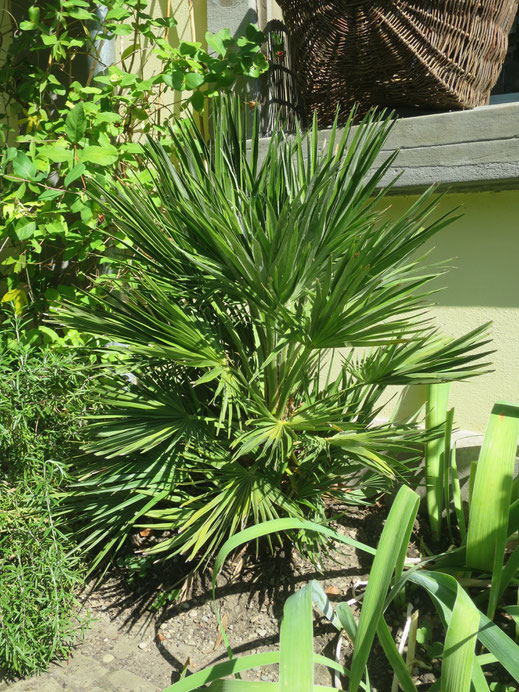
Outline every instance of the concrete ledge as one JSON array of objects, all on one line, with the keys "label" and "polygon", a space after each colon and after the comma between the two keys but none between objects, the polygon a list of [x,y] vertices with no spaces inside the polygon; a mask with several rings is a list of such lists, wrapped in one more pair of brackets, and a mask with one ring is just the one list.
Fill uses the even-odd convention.
[{"label": "concrete ledge", "polygon": [[[472,110],[443,113],[399,119],[384,148],[387,153],[399,148],[400,152],[393,167],[383,181],[387,184],[399,176],[394,185],[395,194],[419,192],[434,183],[454,191],[470,189],[519,189],[519,102],[480,107]],[[321,144],[325,143],[329,134],[325,130],[320,133]],[[261,150],[269,144],[267,139],[262,142]]]}]

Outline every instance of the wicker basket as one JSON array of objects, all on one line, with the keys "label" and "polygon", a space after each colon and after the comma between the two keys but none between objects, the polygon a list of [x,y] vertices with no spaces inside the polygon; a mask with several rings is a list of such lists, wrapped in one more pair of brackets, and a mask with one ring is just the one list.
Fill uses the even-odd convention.
[{"label": "wicker basket", "polygon": [[326,126],[332,121],[338,104],[345,115],[356,101],[363,112],[373,105],[427,109],[468,108],[488,103],[490,92],[498,77],[506,55],[508,34],[517,11],[518,0],[279,0],[290,36],[297,78],[306,109],[310,113],[317,109],[320,125]]}]

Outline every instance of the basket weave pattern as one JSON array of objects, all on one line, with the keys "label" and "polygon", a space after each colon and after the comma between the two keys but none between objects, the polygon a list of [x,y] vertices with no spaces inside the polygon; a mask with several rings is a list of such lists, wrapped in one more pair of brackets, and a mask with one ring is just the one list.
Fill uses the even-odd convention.
[{"label": "basket weave pattern", "polygon": [[357,101],[363,110],[375,105],[432,109],[467,108],[488,103],[490,92],[497,80],[506,55],[508,35],[517,11],[518,0],[278,0],[289,32],[298,81],[307,110],[311,112],[317,109],[321,126],[328,125],[333,119],[337,103],[343,113],[348,112]]}]

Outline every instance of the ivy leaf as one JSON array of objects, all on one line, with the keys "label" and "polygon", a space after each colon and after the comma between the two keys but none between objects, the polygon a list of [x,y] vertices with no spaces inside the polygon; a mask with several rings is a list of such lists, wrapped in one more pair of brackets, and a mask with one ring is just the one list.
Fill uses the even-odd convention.
[{"label": "ivy leaf", "polygon": [[71,169],[64,179],[64,184],[66,188],[73,182],[81,176],[85,171],[85,167],[83,163],[78,163],[75,167]]},{"label": "ivy leaf", "polygon": [[185,78],[186,87],[191,90],[195,89],[205,82],[204,76],[200,74],[195,72],[191,72],[186,75]]},{"label": "ivy leaf", "polygon": [[104,166],[112,165],[118,161],[118,151],[114,146],[110,145],[108,147],[92,146],[87,147],[79,152],[79,157],[82,162],[88,162]]},{"label": "ivy leaf", "polygon": [[83,103],[79,102],[68,114],[65,121],[65,132],[69,140],[74,143],[79,142],[84,135],[86,130],[87,121],[85,116]]},{"label": "ivy leaf", "polygon": [[13,161],[13,173],[21,178],[32,180],[36,178],[37,174],[37,169],[33,161],[28,157],[26,153],[22,151],[18,151],[16,157]]}]

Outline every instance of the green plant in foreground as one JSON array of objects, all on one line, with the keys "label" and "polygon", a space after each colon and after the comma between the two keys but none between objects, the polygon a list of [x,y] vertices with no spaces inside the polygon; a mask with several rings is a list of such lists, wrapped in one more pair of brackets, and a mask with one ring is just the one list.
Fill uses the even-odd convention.
[{"label": "green plant in foreground", "polygon": [[[456,465],[455,448],[450,449],[450,434],[451,424],[447,426],[445,459],[451,471],[453,502],[460,527],[461,545],[437,562],[438,569],[447,570],[453,573],[471,574],[478,577],[490,575],[490,590],[484,589],[480,597],[488,595],[487,616],[492,619],[506,592],[511,586],[518,587],[517,575],[519,571],[519,548],[514,546],[507,558],[506,551],[507,543],[519,529],[519,499],[518,495],[519,479],[514,477],[515,464],[519,434],[519,406],[498,402],[493,408],[475,471],[466,528],[463,512]],[[514,618],[517,614],[517,601],[503,608]]]},{"label": "green plant in foreground", "polygon": [[[212,690],[273,691],[308,692],[337,689],[314,684],[314,664],[324,665],[338,672],[347,679],[345,690],[355,692],[361,687],[369,691],[371,687],[366,668],[376,635],[404,692],[416,692],[416,687],[406,664],[394,642],[385,618],[386,610],[408,581],[423,588],[431,598],[446,632],[442,655],[441,676],[430,689],[445,692],[468,692],[472,689],[489,690],[483,670],[484,666],[497,661],[519,683],[519,648],[505,633],[478,610],[468,595],[451,576],[427,571],[417,566],[402,572],[409,538],[418,507],[419,497],[407,487],[402,487],[398,493],[385,525],[376,551],[326,528],[299,521],[300,527],[308,531],[324,531],[336,540],[375,554],[358,622],[346,603],[339,603],[334,608],[317,582],[312,582],[290,597],[285,604],[278,651],[235,658],[195,673],[167,688],[164,692],[189,692],[209,683]],[[353,645],[351,669],[347,670],[337,662],[313,652],[312,601],[339,631],[345,631]],[[213,574],[213,595],[217,576],[227,556],[240,545],[264,535],[293,528],[295,520],[278,520],[247,529],[227,541],[217,556]],[[274,683],[245,681],[223,677],[279,662],[279,681]],[[478,639],[489,653],[476,655],[476,643]]]},{"label": "green plant in foreground", "polygon": [[64,533],[63,523],[57,519],[59,504],[56,494],[64,484],[67,474],[67,462],[77,453],[81,418],[93,396],[95,378],[87,371],[92,365],[80,361],[77,354],[54,351],[34,345],[22,334],[25,328],[24,319],[4,303],[1,313],[0,352],[0,667],[5,675],[28,675],[45,669],[51,660],[69,654],[83,625],[76,619],[77,605],[76,594],[83,582],[83,569],[77,557],[70,554],[75,544]]},{"label": "green plant in foreground", "polygon": [[[441,531],[441,521],[444,504],[445,471],[448,467],[445,457],[445,440],[438,436],[436,439],[430,441],[426,444],[425,455],[426,487],[426,498],[430,525],[433,539],[439,542]],[[426,400],[426,427],[431,430],[447,421],[447,411],[450,383],[428,385]]]},{"label": "green plant in foreground", "polygon": [[426,435],[416,427],[376,423],[386,386],[465,379],[483,371],[484,326],[456,339],[441,337],[425,315],[429,283],[442,270],[423,266],[416,253],[451,217],[434,218],[432,191],[425,193],[398,221],[389,221],[377,210],[387,189],[377,190],[395,155],[376,167],[375,162],[392,127],[391,119],[370,115],[354,131],[351,118],[342,135],[333,129],[325,146],[321,148],[316,123],[311,132],[290,137],[278,130],[260,163],[258,120],[253,121],[250,143],[239,104],[226,103],[215,112],[214,141],[208,145],[192,119],[171,135],[176,166],[159,144],[151,140],[146,150],[146,168],[153,183],[153,194],[137,183],[94,186],[93,195],[131,242],[138,259],[112,292],[94,298],[95,306],[68,305],[59,313],[67,326],[112,340],[111,350],[125,355],[125,371],[137,378],[134,385],[123,376],[102,394],[107,410],[90,420],[88,454],[69,499],[70,512],[84,518],[83,548],[97,550],[93,566],[118,549],[134,526],[172,532],[148,551],[207,561],[227,537],[251,524],[281,517],[307,518],[323,522],[330,497],[342,503],[366,503],[394,482],[404,482],[408,468],[396,455],[405,451],[419,457]]},{"label": "green plant in foreground", "polygon": [[0,667],[5,675],[28,675],[45,669],[51,660],[67,656],[76,642],[85,623],[77,620],[78,603],[75,594],[83,582],[83,571],[78,559],[67,553],[74,546],[64,535],[60,523],[55,520],[55,502],[53,498],[62,470],[56,463],[47,462],[37,469],[30,469],[18,476],[16,486],[4,478],[0,478]]}]

